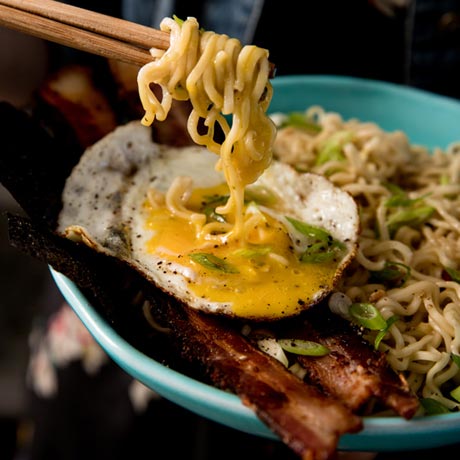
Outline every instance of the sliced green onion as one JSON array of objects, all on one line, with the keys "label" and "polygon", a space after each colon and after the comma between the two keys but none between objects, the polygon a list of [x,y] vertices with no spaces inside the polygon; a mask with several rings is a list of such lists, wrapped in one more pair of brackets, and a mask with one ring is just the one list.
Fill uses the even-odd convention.
[{"label": "sliced green onion", "polygon": [[460,283],[460,270],[451,269],[446,267],[444,267],[445,270],[453,281]]},{"label": "sliced green onion", "polygon": [[383,184],[393,195],[384,203],[389,207],[394,206],[410,206],[416,203],[421,201],[425,198],[431,194],[429,193],[423,195],[423,196],[415,198],[409,198],[406,192],[396,184],[388,183]]},{"label": "sliced green onion", "polygon": [[369,303],[353,303],[350,307],[349,312],[352,317],[359,325],[371,330],[384,330],[387,325],[386,321],[383,317],[378,309],[373,305]]},{"label": "sliced green onion", "polygon": [[182,26],[184,22],[184,20],[179,18],[175,15],[173,13],[173,16],[172,16],[175,22]]},{"label": "sliced green onion", "polygon": [[458,402],[460,402],[460,386],[457,386],[454,390],[450,391],[450,396]]},{"label": "sliced green onion", "polygon": [[295,354],[309,356],[322,356],[327,355],[330,351],[327,347],[319,343],[311,341],[299,339],[278,339],[277,341],[282,348],[286,351]]},{"label": "sliced green onion", "polygon": [[306,223],[290,217],[286,216],[286,218],[291,224],[294,228],[302,234],[310,238],[318,240],[324,242],[332,241],[332,236],[326,231],[320,228]]},{"label": "sliced green onion", "polygon": [[460,368],[460,355],[459,355],[452,353],[451,352],[451,357],[454,363]]},{"label": "sliced green onion", "polygon": [[278,199],[276,195],[272,190],[267,187],[260,185],[253,185],[246,188],[244,193],[244,197],[246,202],[253,201],[259,204],[267,206],[274,205]]},{"label": "sliced green onion", "polygon": [[435,208],[430,206],[419,206],[421,207],[410,209],[406,209],[402,211],[394,213],[387,221],[387,225],[390,233],[393,233],[401,227],[405,225],[413,227],[417,227],[424,223],[431,217],[435,210]]},{"label": "sliced green onion", "polygon": [[392,196],[384,204],[389,208],[403,207],[404,209],[393,213],[388,219],[387,223],[390,233],[393,233],[401,227],[405,225],[413,227],[417,227],[426,222],[431,216],[435,210],[435,208],[423,204],[424,199],[428,194],[422,196],[414,199],[409,198],[403,189],[394,184],[389,183],[385,186],[392,192]]},{"label": "sliced green onion", "polygon": [[271,356],[279,361],[286,367],[288,367],[289,363],[288,359],[285,354],[284,351],[276,339],[272,338],[259,339],[257,343],[259,349],[265,353]]},{"label": "sliced green onion", "polygon": [[269,246],[256,246],[252,247],[247,247],[236,250],[232,253],[235,255],[243,257],[248,258],[260,257],[269,254],[272,250],[273,249]]},{"label": "sliced green onion", "polygon": [[[172,15],[174,21],[182,27],[182,26],[185,21],[183,19],[179,18],[175,15]],[[206,30],[202,27],[200,27],[199,31],[202,32],[203,32]]]},{"label": "sliced green onion", "polygon": [[378,271],[371,271],[369,281],[372,283],[376,283],[383,284],[389,286],[397,284],[400,286],[404,285],[407,280],[410,276],[411,272],[411,268],[404,264],[397,262],[386,262],[384,268]]},{"label": "sliced green onion", "polygon": [[397,315],[395,315],[387,319],[385,328],[380,331],[377,335],[374,342],[374,348],[377,350],[379,347],[382,340],[385,336],[387,333],[389,329],[399,318]]},{"label": "sliced green onion", "polygon": [[449,409],[440,402],[432,398],[421,398],[420,402],[424,410],[426,415],[437,415],[447,413],[451,412],[449,410]]},{"label": "sliced green onion", "polygon": [[385,206],[388,207],[409,207],[414,205],[424,200],[424,198],[428,195],[424,195],[424,196],[416,198],[411,199],[406,196],[396,196],[392,197],[387,200],[386,199]]},{"label": "sliced green onion", "polygon": [[449,185],[450,183],[450,179],[449,175],[445,174],[444,174],[440,176],[440,185]]},{"label": "sliced green onion", "polygon": [[326,246],[323,242],[319,242],[310,246],[300,257],[301,262],[306,263],[316,264],[329,262],[339,255],[340,251],[334,251],[332,247]]},{"label": "sliced green onion", "polygon": [[224,260],[216,256],[211,253],[192,253],[188,255],[193,261],[205,267],[206,268],[230,274],[234,274],[239,273],[238,269]]},{"label": "sliced green onion", "polygon": [[213,195],[211,196],[204,196],[205,200],[206,200],[202,209],[202,213],[206,215],[208,221],[215,221],[223,223],[226,222],[225,218],[220,214],[215,211],[216,207],[226,204],[230,195]]},{"label": "sliced green onion", "polygon": [[316,264],[329,262],[337,258],[341,258],[343,252],[346,248],[345,244],[339,241],[334,239],[330,233],[320,228],[287,216],[285,216],[286,220],[301,234],[307,237],[311,242],[300,258],[301,262]]},{"label": "sliced green onion", "polygon": [[382,184],[393,194],[391,195],[400,196],[405,196],[405,191],[397,185],[389,182]]},{"label": "sliced green onion", "polygon": [[351,141],[353,137],[353,133],[349,131],[338,131],[330,136],[319,148],[318,155],[315,163],[318,166],[330,161],[342,161],[346,159],[342,152],[343,146],[347,143]]},{"label": "sliced green onion", "polygon": [[290,112],[287,116],[283,121],[280,128],[284,128],[285,127],[290,126],[308,131],[314,134],[319,133],[322,129],[322,127],[308,118],[304,112]]}]

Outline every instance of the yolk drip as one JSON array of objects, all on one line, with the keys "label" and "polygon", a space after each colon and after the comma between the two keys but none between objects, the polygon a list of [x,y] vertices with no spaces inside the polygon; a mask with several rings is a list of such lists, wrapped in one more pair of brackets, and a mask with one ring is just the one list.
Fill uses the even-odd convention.
[{"label": "yolk drip", "polygon": [[[147,251],[164,259],[188,268],[194,275],[188,281],[190,290],[195,296],[214,302],[231,304],[232,312],[237,316],[248,318],[276,318],[297,313],[305,303],[309,303],[322,291],[332,285],[337,263],[308,264],[301,262],[298,255],[294,253],[291,239],[284,225],[272,216],[263,213],[253,204],[245,205],[245,239],[228,239],[222,244],[211,242],[204,242],[198,238],[194,225],[187,219],[175,216],[164,206],[154,207],[148,206],[147,228],[154,234],[148,244]],[[186,208],[203,213],[204,204],[209,202],[210,197],[224,197],[229,192],[225,185],[207,189],[195,189]]]}]

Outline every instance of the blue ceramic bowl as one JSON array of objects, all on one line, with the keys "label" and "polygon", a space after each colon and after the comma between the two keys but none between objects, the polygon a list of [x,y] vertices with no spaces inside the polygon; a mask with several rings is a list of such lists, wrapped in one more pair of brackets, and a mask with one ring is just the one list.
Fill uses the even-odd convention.
[{"label": "blue ceramic bowl", "polygon": [[[386,130],[402,129],[407,133],[412,143],[422,144],[430,148],[437,147],[444,148],[453,141],[460,140],[460,102],[418,90],[392,84],[347,77],[327,76],[288,76],[273,79],[274,97],[270,108],[270,112],[303,110],[312,105],[320,105],[327,110],[340,113],[345,119],[355,117],[363,121],[374,121]],[[71,281],[55,271],[50,270],[61,292],[96,340],[118,365],[134,377],[166,398],[200,415],[233,428],[256,435],[276,439],[275,435],[234,395],[196,381],[158,363],[137,350],[119,336],[100,316]],[[395,451],[431,448],[460,442],[460,412],[438,416],[422,417],[409,421],[396,417],[369,417],[364,419],[364,430],[357,434],[344,435],[339,442],[339,449],[367,451]]]}]

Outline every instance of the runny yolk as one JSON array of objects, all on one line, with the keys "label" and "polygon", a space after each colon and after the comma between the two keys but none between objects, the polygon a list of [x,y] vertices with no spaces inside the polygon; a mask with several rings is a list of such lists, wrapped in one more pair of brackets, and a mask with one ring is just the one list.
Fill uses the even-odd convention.
[{"label": "runny yolk", "polygon": [[[165,206],[154,207],[148,206],[147,228],[154,233],[148,244],[147,251],[158,256],[167,261],[177,263],[189,269],[184,271],[194,274],[188,279],[189,289],[194,295],[207,301],[231,304],[231,310],[235,316],[256,319],[260,318],[273,319],[294,314],[302,310],[304,305],[312,302],[320,291],[327,289],[332,285],[337,263],[332,262],[317,264],[311,264],[300,262],[298,254],[294,253],[291,239],[284,225],[270,215],[262,213],[255,205],[245,204],[245,239],[228,239],[222,244],[203,241],[198,238],[194,224],[188,219],[174,216]],[[204,203],[208,203],[211,197],[223,197],[225,193],[225,185],[207,189],[198,189],[194,191],[187,207],[202,213]]]}]

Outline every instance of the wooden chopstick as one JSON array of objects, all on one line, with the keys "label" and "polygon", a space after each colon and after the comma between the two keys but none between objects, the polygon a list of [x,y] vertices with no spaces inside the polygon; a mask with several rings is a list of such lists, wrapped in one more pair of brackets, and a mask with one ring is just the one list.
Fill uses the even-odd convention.
[{"label": "wooden chopstick", "polygon": [[167,49],[169,45],[169,34],[165,32],[117,18],[51,0],[0,0],[0,25],[31,35],[94,54],[115,59],[131,64],[141,66],[152,60],[149,48]]},{"label": "wooden chopstick", "polygon": [[[154,48],[165,50],[169,48],[169,33],[124,20],[52,0],[0,0],[0,25],[18,31],[90,53],[140,66],[152,61],[152,57],[149,50]],[[274,64],[270,63],[270,78],[274,78],[276,69]]]}]

